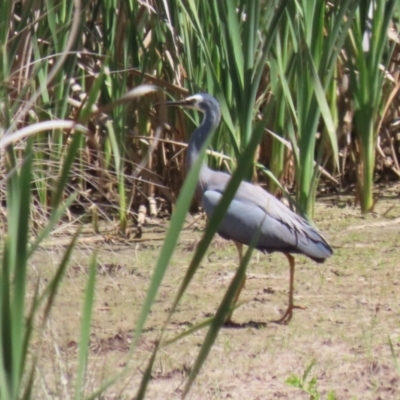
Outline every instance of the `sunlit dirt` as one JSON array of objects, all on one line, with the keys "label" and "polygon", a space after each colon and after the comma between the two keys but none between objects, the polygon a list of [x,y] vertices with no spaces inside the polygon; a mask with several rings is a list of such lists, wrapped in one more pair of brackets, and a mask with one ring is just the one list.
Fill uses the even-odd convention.
[{"label": "sunlit dirt", "polygon": [[[296,310],[289,326],[268,323],[277,318],[286,310],[289,274],[286,258],[280,254],[266,255],[255,252],[248,268],[248,280],[240,298],[241,306],[234,312],[233,319],[244,326],[237,328],[223,328],[187,399],[309,399],[310,380],[317,380],[313,388],[324,400],[329,393],[337,399],[400,399],[399,374],[395,363],[400,361],[400,247],[400,203],[396,193],[389,194],[378,202],[373,215],[361,216],[358,209],[348,205],[347,200],[323,199],[317,203],[315,222],[334,247],[334,256],[320,266],[302,256],[296,256],[295,302],[307,309]],[[143,238],[155,237],[140,243],[124,241],[85,243],[74,253],[49,322],[39,340],[35,338],[39,356],[36,392],[37,397],[67,398],[72,395],[80,327],[80,319],[90,256],[95,248],[98,252],[98,272],[86,388],[88,394],[126,365],[132,335],[163,241],[155,239],[166,231],[166,222],[157,222],[144,227]],[[136,351],[130,361],[128,373],[107,391],[105,399],[130,399],[135,395],[157,337],[191,258],[205,222],[201,219],[183,233]],[[214,314],[234,274],[238,260],[235,245],[216,237],[167,329],[166,338],[171,338]],[[204,328],[160,350],[155,363],[147,398],[152,399],[178,399],[208,328]],[[30,281],[36,282],[39,275],[44,283],[54,271],[64,249],[55,239],[54,246],[44,248],[34,257]],[[290,377],[300,380],[311,362],[315,362],[304,382],[304,389],[295,388],[286,382]],[[258,327],[250,321],[267,323]]]}]

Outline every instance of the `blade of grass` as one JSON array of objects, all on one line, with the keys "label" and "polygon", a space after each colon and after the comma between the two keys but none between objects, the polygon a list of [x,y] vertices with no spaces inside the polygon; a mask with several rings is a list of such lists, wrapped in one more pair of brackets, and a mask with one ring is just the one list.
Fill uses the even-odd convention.
[{"label": "blade of grass", "polygon": [[90,264],[87,285],[85,292],[85,299],[82,312],[81,327],[79,345],[77,375],[75,385],[75,399],[81,399],[83,395],[84,391],[85,376],[87,367],[87,362],[89,347],[90,330],[92,318],[95,289],[96,270],[97,266],[96,255],[93,254]]},{"label": "blade of grass", "polygon": [[203,342],[197,358],[192,368],[187,382],[183,391],[182,397],[185,398],[189,391],[193,383],[208,355],[218,335],[220,329],[225,322],[231,310],[232,301],[233,301],[245,276],[247,267],[260,233],[260,229],[255,234],[246,252],[224,297],[212,321],[206,336]]}]

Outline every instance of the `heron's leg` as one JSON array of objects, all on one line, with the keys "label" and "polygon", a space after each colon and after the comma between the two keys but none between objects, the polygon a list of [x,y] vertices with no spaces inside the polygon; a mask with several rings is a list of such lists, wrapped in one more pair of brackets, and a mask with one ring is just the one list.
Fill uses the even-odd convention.
[{"label": "heron's leg", "polygon": [[[245,273],[239,286],[232,303],[231,308],[235,306],[239,298],[241,292],[245,284],[247,278]],[[238,251],[239,261],[239,266],[242,261],[243,257],[243,246],[241,243],[234,241],[234,245],[235,244]],[[232,316],[233,312],[234,311],[230,312],[226,319],[225,324],[232,324]]]},{"label": "heron's leg", "polygon": [[293,301],[294,279],[295,261],[294,257],[290,254],[284,253],[287,258],[289,262],[290,268],[290,276],[289,299],[289,304],[287,309],[283,316],[280,319],[272,321],[272,322],[281,324],[285,324],[289,323],[292,318],[293,313],[293,309],[297,308],[298,309],[304,309],[304,307],[294,305]]}]

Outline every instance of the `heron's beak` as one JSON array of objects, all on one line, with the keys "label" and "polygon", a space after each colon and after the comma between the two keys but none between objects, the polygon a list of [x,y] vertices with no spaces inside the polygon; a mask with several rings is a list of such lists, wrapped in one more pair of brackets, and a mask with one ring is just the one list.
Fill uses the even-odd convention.
[{"label": "heron's beak", "polygon": [[[194,108],[196,101],[195,99],[191,98],[187,98],[182,100],[176,101],[166,101],[164,104],[167,106],[172,106]],[[156,103],[152,106],[158,106],[162,104],[159,102],[157,103]]]},{"label": "heron's beak", "polygon": [[168,106],[184,106],[189,107],[194,105],[195,104],[195,100],[193,99],[183,99],[185,100],[175,101],[167,101],[165,104]]}]

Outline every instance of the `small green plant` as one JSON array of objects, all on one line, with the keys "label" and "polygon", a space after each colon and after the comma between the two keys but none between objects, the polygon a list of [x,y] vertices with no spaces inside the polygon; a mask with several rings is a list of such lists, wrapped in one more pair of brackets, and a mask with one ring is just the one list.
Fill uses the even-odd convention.
[{"label": "small green plant", "polygon": [[398,375],[400,376],[400,363],[393,346],[393,344],[390,338],[390,336],[388,340],[389,343],[392,359]]},{"label": "small green plant", "polygon": [[[310,395],[310,400],[318,400],[322,398],[318,390],[317,382],[317,378],[314,376],[308,380],[309,375],[316,364],[316,360],[312,360],[305,370],[301,377],[295,374],[290,375],[290,377],[286,379],[285,383],[293,387],[300,389],[301,391]],[[334,391],[330,390],[327,394],[326,400],[336,400],[336,396]]]}]

